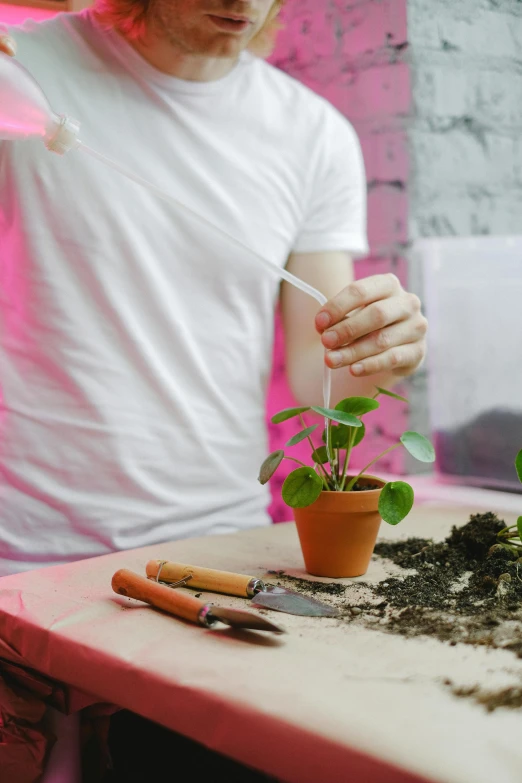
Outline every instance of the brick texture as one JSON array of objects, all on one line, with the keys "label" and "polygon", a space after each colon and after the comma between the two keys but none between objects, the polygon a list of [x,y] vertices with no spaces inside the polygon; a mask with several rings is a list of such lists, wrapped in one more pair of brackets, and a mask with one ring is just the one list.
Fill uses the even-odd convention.
[{"label": "brick texture", "polygon": [[519,233],[521,228],[520,210],[522,192],[522,2],[509,0],[409,0],[408,19],[414,110],[409,128],[412,165],[410,224],[410,237],[455,234]]},{"label": "brick texture", "polygon": [[[522,225],[522,2],[518,0],[408,0],[408,34],[410,71],[412,87],[412,112],[407,126],[411,169],[410,173],[409,240],[429,236],[497,234],[520,234]],[[411,385],[410,397],[417,425],[426,431],[430,425],[427,404],[427,374],[423,371]],[[422,290],[420,270],[412,268],[413,259],[409,270],[410,278]]]}]

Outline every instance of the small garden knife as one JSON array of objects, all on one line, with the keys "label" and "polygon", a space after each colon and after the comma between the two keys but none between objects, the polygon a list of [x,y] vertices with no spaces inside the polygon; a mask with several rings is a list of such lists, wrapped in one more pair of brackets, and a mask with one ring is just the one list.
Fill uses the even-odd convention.
[{"label": "small garden knife", "polygon": [[112,576],[112,588],[115,593],[147,603],[152,606],[191,622],[210,628],[216,623],[220,622],[235,628],[265,631],[281,634],[285,632],[283,628],[251,612],[217,606],[200,601],[196,598],[184,593],[168,589],[161,583],[157,584],[128,569],[120,569]]},{"label": "small garden knife", "polygon": [[185,586],[196,589],[243,597],[251,599],[253,605],[295,615],[333,617],[338,615],[338,609],[312,598],[279,586],[268,584],[256,577],[169,561],[151,560],[146,564],[146,572],[149,579],[172,586]]}]

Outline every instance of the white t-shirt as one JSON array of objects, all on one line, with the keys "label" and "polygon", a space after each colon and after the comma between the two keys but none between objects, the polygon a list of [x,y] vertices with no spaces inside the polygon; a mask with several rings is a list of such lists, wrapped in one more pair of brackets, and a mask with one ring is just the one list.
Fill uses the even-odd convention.
[{"label": "white t-shirt", "polygon": [[[268,524],[268,490],[256,481],[267,450],[264,412],[279,281],[221,234],[78,150],[61,157],[47,151],[40,139],[0,143],[0,382],[2,389],[0,428],[0,574],[191,536],[227,532]],[[40,83],[54,110],[80,120],[82,142],[129,167],[282,268],[290,252],[341,249],[360,254],[366,252],[364,171],[358,141],[350,124],[323,99],[264,61],[245,53],[229,76],[207,83],[183,81],[156,71],[116,33],[102,32],[89,11],[11,30],[18,44],[18,59]]]}]

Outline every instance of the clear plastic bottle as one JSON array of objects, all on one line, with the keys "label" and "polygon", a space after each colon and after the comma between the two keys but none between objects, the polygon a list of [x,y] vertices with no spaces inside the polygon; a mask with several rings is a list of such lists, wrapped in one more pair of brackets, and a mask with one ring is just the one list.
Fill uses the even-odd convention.
[{"label": "clear plastic bottle", "polygon": [[0,140],[16,140],[34,137],[41,137],[49,150],[62,154],[80,144],[77,136],[79,129],[78,123],[67,117],[61,117],[54,112],[41,88],[26,69],[10,56],[0,53]]}]

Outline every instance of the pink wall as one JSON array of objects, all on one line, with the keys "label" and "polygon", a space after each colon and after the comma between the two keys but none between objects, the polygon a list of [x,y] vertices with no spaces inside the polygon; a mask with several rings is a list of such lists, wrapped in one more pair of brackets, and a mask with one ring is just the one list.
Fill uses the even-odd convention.
[{"label": "pink wall", "polygon": [[[409,69],[402,59],[406,43],[406,0],[382,0],[378,3],[368,0],[349,6],[342,0],[331,0],[326,4],[311,0],[292,0],[285,10],[285,28],[280,34],[272,62],[326,98],[350,119],[358,132],[362,145],[368,181],[368,225],[371,253],[369,257],[356,263],[356,277],[392,271],[407,285],[407,264],[401,253],[407,241],[407,203],[408,159],[403,120],[410,110]],[[406,409],[385,400],[381,408],[373,417],[366,441],[358,448],[356,464],[361,467],[371,458],[390,445],[407,426]],[[284,377],[284,358],[281,328],[277,325],[273,375],[267,405],[268,418],[277,410],[295,404]],[[38,20],[52,16],[53,12],[0,4],[0,23],[18,23],[29,17]],[[271,483],[273,499],[270,511],[275,521],[288,519],[291,514],[280,498],[280,487],[291,465],[284,463]],[[280,448],[296,431],[295,420],[276,426],[268,422],[272,449]],[[382,470],[402,472],[404,455],[398,449],[379,464]],[[301,444],[292,449],[292,455],[308,461],[309,449]]]},{"label": "pink wall", "polygon": [[0,4],[0,24],[19,24],[27,19],[31,19],[38,21],[49,18],[55,15],[55,12],[41,9],[19,6],[12,6],[4,4]]},{"label": "pink wall", "polygon": [[[407,203],[408,159],[403,120],[410,110],[409,68],[402,60],[407,41],[406,0],[382,0],[378,3],[368,0],[354,4],[333,0],[326,4],[311,0],[292,0],[285,9],[285,29],[280,33],[276,50],[270,61],[325,97],[354,124],[362,144],[368,183],[368,226],[371,255],[356,263],[356,277],[392,271],[399,276],[403,285],[407,285],[407,264],[401,254],[407,241]],[[368,435],[355,454],[357,465],[362,468],[370,459],[388,447],[407,426],[407,408],[385,399],[380,410],[368,420]],[[273,375],[268,400],[268,417],[279,409],[294,404],[284,377],[284,361],[281,331],[278,326],[275,350]],[[270,510],[275,521],[287,520],[291,514],[280,498],[280,488],[285,476],[292,468],[292,463],[283,463],[272,481],[273,502]],[[269,425],[271,449],[281,448],[297,430],[295,419],[280,425]],[[381,470],[403,472],[403,456],[399,448],[379,463]],[[291,454],[308,462],[309,448],[300,444],[292,449]]]}]

